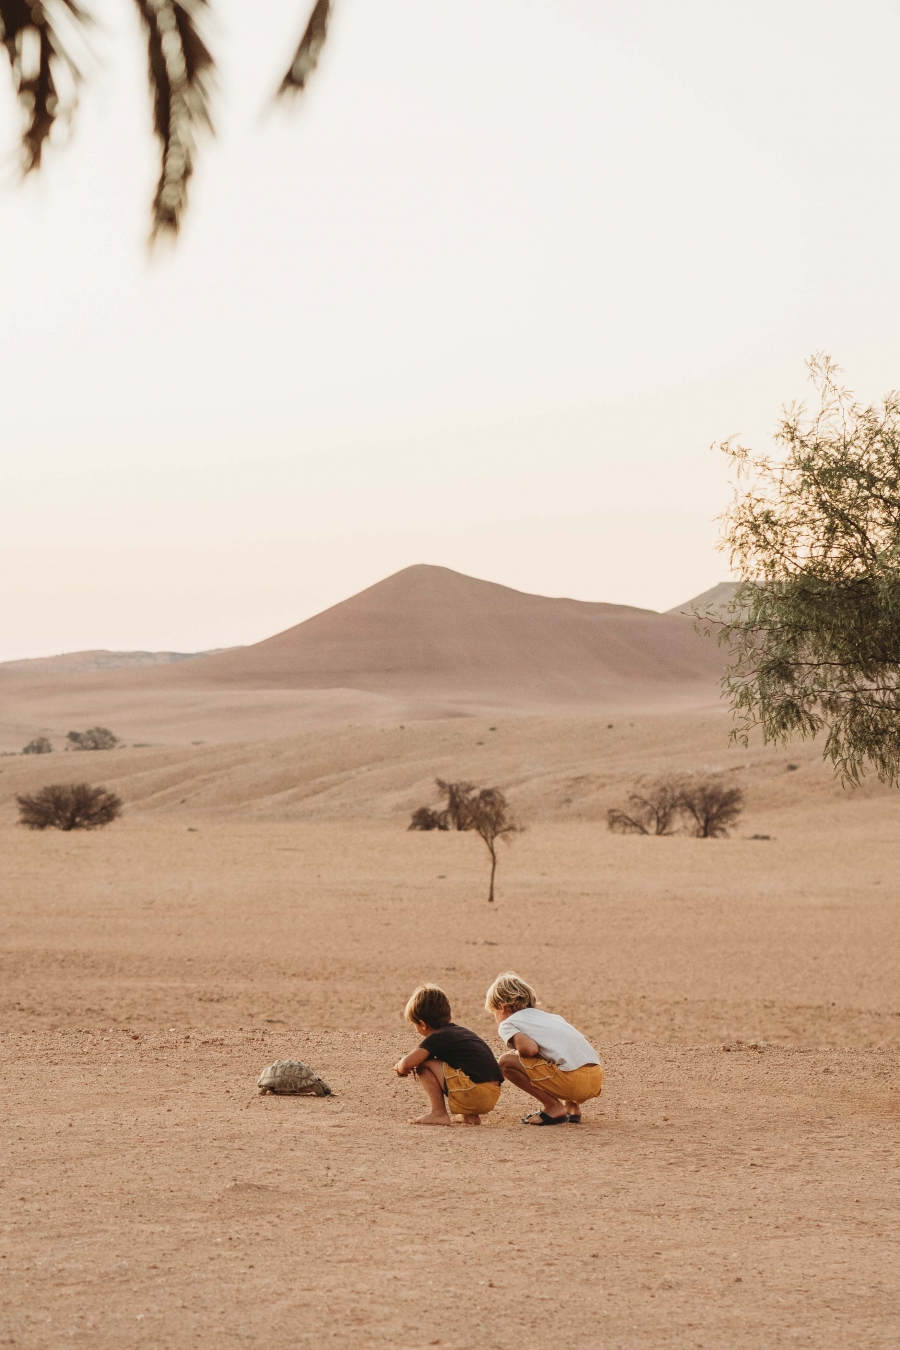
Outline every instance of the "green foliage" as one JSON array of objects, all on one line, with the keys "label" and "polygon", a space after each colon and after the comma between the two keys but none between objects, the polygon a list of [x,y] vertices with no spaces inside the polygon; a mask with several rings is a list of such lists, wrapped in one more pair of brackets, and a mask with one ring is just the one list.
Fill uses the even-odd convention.
[{"label": "green foliage", "polygon": [[20,824],[34,830],[56,828],[66,832],[76,829],[96,829],[109,823],[121,815],[122,801],[116,794],[101,786],[80,783],[76,784],[51,784],[33,794],[16,796],[20,813]]},{"label": "green foliage", "polygon": [[[740,723],[733,734],[745,742],[750,728],[759,727],[767,743],[826,734],[824,752],[844,780],[855,783],[870,765],[884,781],[897,782],[900,770],[900,393],[889,393],[879,406],[863,406],[838,383],[838,367],[821,353],[807,363],[820,403],[811,415],[801,402],[785,409],[775,438],[781,454],[756,456],[727,442],[723,445],[749,486],[737,489],[732,507],[724,518],[723,542],[741,579],[718,637],[732,655],[722,686]],[[704,616],[707,628],[718,626],[715,616]]]}]

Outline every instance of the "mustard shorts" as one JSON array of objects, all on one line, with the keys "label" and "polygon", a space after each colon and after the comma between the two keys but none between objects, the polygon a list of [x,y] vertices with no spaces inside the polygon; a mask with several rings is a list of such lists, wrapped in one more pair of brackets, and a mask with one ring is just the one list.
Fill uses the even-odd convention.
[{"label": "mustard shorts", "polygon": [[501,1084],[494,1082],[475,1083],[463,1072],[444,1063],[444,1077],[447,1096],[447,1109],[450,1114],[486,1114],[493,1110],[499,1099],[501,1091]]},{"label": "mustard shorts", "polygon": [[563,1071],[555,1063],[538,1057],[530,1059],[520,1055],[522,1065],[531,1082],[560,1099],[583,1102],[599,1096],[602,1089],[604,1072],[600,1064],[588,1064],[571,1071]]}]

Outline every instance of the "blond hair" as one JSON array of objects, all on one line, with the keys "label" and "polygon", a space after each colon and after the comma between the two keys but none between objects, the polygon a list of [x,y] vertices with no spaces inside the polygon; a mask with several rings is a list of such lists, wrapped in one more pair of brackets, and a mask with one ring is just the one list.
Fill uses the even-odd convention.
[{"label": "blond hair", "polygon": [[420,1023],[435,1029],[448,1025],[451,1021],[451,1005],[445,992],[438,986],[431,984],[419,985],[410,998],[405,1009],[405,1019],[411,1023]]},{"label": "blond hair", "polygon": [[514,972],[508,971],[498,976],[487,991],[485,1008],[490,1011],[506,1007],[513,1011],[518,1011],[524,1008],[537,1006],[538,1002],[535,990]]}]

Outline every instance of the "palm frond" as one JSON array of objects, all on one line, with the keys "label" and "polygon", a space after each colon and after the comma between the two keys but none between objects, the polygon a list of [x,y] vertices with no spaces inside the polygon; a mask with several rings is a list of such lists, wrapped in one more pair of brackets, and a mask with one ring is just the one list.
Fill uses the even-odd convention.
[{"label": "palm frond", "polygon": [[317,0],[290,66],[283,79],[277,93],[277,97],[286,97],[300,94],[305,88],[308,80],[315,68],[327,36],[332,7],[332,0]]},{"label": "palm frond", "polygon": [[77,28],[90,22],[89,16],[76,0],[0,0],[0,40],[10,62],[15,93],[24,116],[21,144],[23,173],[27,174],[40,167],[44,147],[58,119],[74,111],[81,74],[59,30],[66,27]]},{"label": "palm frond", "polygon": [[188,187],[193,172],[198,134],[212,131],[210,104],[214,72],[213,58],[200,33],[200,20],[208,8],[207,0],[135,0],[147,40],[149,82],[153,107],[154,132],[160,145],[161,167],[152,209],[151,243],[163,235],[176,236],[187,203]]}]

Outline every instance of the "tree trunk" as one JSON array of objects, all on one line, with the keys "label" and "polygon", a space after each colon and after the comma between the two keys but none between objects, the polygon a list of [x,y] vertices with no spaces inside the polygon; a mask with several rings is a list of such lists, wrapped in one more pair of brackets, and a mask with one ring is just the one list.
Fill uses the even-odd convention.
[{"label": "tree trunk", "polygon": [[488,901],[491,904],[494,900],[494,883],[497,859],[495,849],[491,848],[491,866],[490,881]]}]

